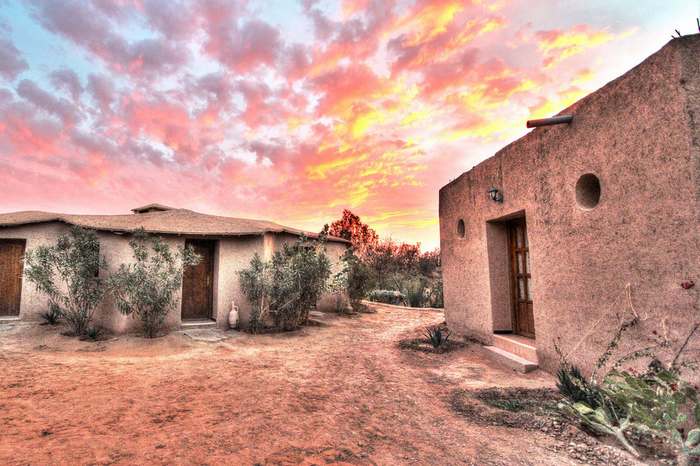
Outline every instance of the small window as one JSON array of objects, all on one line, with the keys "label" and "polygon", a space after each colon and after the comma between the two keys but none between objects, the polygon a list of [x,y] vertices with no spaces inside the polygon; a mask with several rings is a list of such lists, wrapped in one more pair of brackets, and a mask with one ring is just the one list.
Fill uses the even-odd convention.
[{"label": "small window", "polygon": [[595,208],[599,203],[601,195],[601,187],[599,179],[596,175],[589,173],[581,176],[578,180],[575,187],[576,201],[579,207],[583,209],[588,210]]},{"label": "small window", "polygon": [[460,219],[457,224],[457,231],[458,237],[463,238],[465,237],[465,224],[463,219]]}]

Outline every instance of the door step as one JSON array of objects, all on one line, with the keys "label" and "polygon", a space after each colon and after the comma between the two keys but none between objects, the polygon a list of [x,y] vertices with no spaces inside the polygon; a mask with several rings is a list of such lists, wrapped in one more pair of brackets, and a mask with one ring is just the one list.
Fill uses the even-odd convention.
[{"label": "door step", "polygon": [[537,369],[538,365],[537,363],[524,358],[495,346],[485,346],[485,349],[489,351],[496,359],[517,371],[523,373],[527,373]]},{"label": "door step", "polygon": [[188,320],[181,323],[181,330],[202,329],[214,329],[218,327],[216,321],[210,320]]},{"label": "door step", "polygon": [[506,334],[493,334],[493,346],[518,356],[522,358],[533,362],[537,365],[538,359],[536,348],[536,343],[534,339],[518,335]]}]

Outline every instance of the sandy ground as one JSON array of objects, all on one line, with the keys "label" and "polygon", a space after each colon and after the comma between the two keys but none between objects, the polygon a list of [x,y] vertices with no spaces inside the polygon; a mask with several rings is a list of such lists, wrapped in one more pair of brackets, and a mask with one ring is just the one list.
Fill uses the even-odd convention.
[{"label": "sandy ground", "polygon": [[351,317],[324,315],[321,324],[288,334],[255,335],[227,332],[232,338],[214,343],[195,341],[179,332],[150,341],[133,335],[95,344],[61,336],[56,328],[34,325],[0,326],[0,464],[440,464],[576,464],[565,452],[555,451],[556,439],[543,433],[473,423],[450,408],[449,397],[455,390],[491,387],[553,387],[553,378],[539,371],[524,376],[490,361],[476,344],[443,355],[398,349],[396,342],[444,319],[442,313],[380,307],[377,313]]}]

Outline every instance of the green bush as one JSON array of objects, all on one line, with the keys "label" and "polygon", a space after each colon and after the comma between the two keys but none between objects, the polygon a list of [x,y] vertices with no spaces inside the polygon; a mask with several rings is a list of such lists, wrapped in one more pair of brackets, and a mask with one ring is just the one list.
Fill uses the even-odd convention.
[{"label": "green bush", "polygon": [[430,307],[435,308],[444,308],[443,285],[443,281],[441,276],[437,277],[439,278],[434,279],[430,285],[429,297],[429,301]]},{"label": "green bush", "polygon": [[402,305],[405,303],[406,299],[405,295],[399,291],[387,290],[373,290],[368,293],[368,298],[370,301],[383,303],[397,305]]},{"label": "green bush", "polygon": [[69,325],[74,335],[82,336],[88,328],[95,310],[102,300],[105,288],[99,274],[100,269],[107,268],[104,259],[100,257],[100,247],[97,235],[94,231],[73,226],[67,235],[61,235],[54,246],[39,246],[27,252],[24,273],[28,280],[35,285],[36,289],[48,296],[49,304]]},{"label": "green bush", "polygon": [[[700,430],[697,425],[700,418],[700,406],[695,388],[680,379],[678,372],[665,368],[652,365],[646,372],[639,374],[629,371],[614,370],[608,373],[601,384],[597,385],[576,374],[562,377],[567,370],[563,368],[559,371],[559,390],[565,398],[562,408],[577,417],[587,426],[600,433],[613,436],[629,451],[636,456],[640,455],[628,439],[628,432],[632,429],[643,432],[651,432],[665,439],[678,450],[680,457],[700,456]],[[562,378],[569,380],[565,383],[561,384]]]},{"label": "green bush", "polygon": [[665,366],[655,359],[645,374],[636,374],[631,372],[614,370],[607,374],[603,384],[605,390],[618,406],[624,406],[631,420],[640,430],[653,432],[665,438],[679,451],[679,456],[684,459],[690,456],[700,456],[700,430],[698,426],[700,419],[700,406],[696,390],[693,386],[680,379],[678,372]]},{"label": "green bush", "polygon": [[141,320],[145,335],[149,338],[156,336],[162,327],[167,315],[177,304],[175,293],[180,290],[184,268],[199,262],[199,258],[191,248],[182,248],[174,254],[168,245],[158,237],[151,237],[142,230],[135,233],[129,243],[133,253],[134,262],[120,265],[119,269],[108,278],[108,287],[115,299],[118,310],[125,315],[130,315]]},{"label": "green bush", "polygon": [[248,268],[239,271],[240,288],[252,306],[251,314],[249,322],[249,328],[251,332],[255,333],[264,327],[265,320],[269,312],[269,306],[273,285],[271,264],[262,260],[257,253],[252,258]]},{"label": "green bush", "polygon": [[249,267],[239,272],[241,290],[253,307],[249,326],[252,332],[261,331],[267,324],[268,318],[272,320],[274,328],[287,331],[295,329],[307,322],[309,313],[316,305],[323,292],[327,290],[330,273],[330,262],[323,249],[325,243],[322,235],[319,241],[310,241],[304,236],[292,245],[285,244],[282,251],[277,251],[269,262],[263,262],[257,254],[252,259]]},{"label": "green bush", "polygon": [[417,277],[404,277],[401,283],[401,288],[403,293],[406,298],[406,304],[411,307],[423,307],[425,300],[425,286],[424,279]]},{"label": "green bush", "polygon": [[341,293],[346,293],[353,311],[358,312],[364,308],[361,302],[366,296],[372,284],[372,273],[368,266],[359,258],[354,253],[352,249],[348,249],[342,257],[343,269],[334,277],[333,284],[334,291]]},{"label": "green bush", "polygon": [[624,406],[617,403],[604,388],[586,379],[576,367],[564,363],[557,373],[559,379],[557,386],[561,394],[565,397],[564,402],[560,404],[560,409],[578,418],[584,425],[601,434],[613,436],[629,451],[635,456],[639,456],[638,452],[627,439],[626,433],[632,426],[629,415],[624,411]]},{"label": "green bush", "polygon": [[[582,423],[600,433],[614,436],[632,455],[639,456],[638,452],[629,440],[628,431],[649,432],[664,439],[677,450],[680,464],[687,464],[690,457],[700,457],[700,408],[696,387],[681,379],[681,369],[688,365],[679,359],[700,325],[695,324],[670,363],[663,363],[655,354],[656,349],[670,347],[670,342],[663,337],[658,344],[630,352],[617,359],[599,384],[594,378],[597,371],[607,365],[625,332],[639,324],[640,318],[635,314],[632,319],[620,323],[612,339],[597,362],[591,378],[585,378],[577,368],[568,364],[564,355],[558,374],[558,388],[564,399],[559,408],[581,419]],[[633,369],[621,369],[622,365],[641,358],[649,358],[650,362],[644,372],[639,373]]]}]

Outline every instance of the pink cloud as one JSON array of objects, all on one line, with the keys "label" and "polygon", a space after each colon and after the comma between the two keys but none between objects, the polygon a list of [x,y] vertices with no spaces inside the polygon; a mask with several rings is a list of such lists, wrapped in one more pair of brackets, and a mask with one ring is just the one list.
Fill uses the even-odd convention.
[{"label": "pink cloud", "polygon": [[178,40],[189,38],[197,30],[196,11],[193,5],[187,2],[179,0],[145,0],[143,3],[143,8],[150,26],[155,30],[159,32],[165,37]]},{"label": "pink cloud", "polygon": [[10,40],[0,37],[0,76],[1,76],[10,81],[15,79],[20,73],[28,68],[27,62],[25,61],[20,52]]},{"label": "pink cloud", "polygon": [[19,82],[16,93],[40,109],[51,115],[58,117],[65,126],[72,126],[79,118],[79,113],[76,107],[72,103],[65,99],[55,97],[39,87],[33,81],[25,79]]},{"label": "pink cloud", "polygon": [[54,70],[50,75],[50,81],[57,90],[64,90],[69,94],[74,101],[78,100],[83,90],[83,88],[77,75],[75,72],[69,69]]},{"label": "pink cloud", "polygon": [[22,102],[5,101],[0,107],[0,140],[7,158],[26,157],[46,159],[55,149],[62,135],[62,128],[59,122],[43,118],[36,118],[36,111],[27,104]]},{"label": "pink cloud", "polygon": [[[375,0],[325,2],[302,0],[302,17],[269,16],[264,3],[221,0],[32,0],[32,18],[57,40],[45,45],[68,55],[50,63],[40,63],[0,28],[0,76],[12,82],[32,63],[31,78],[0,89],[0,179],[4,191],[0,209],[54,207],[58,210],[121,211],[153,200],[226,214],[272,217],[282,222],[316,228],[348,207],[377,223],[381,232],[407,239],[436,238],[436,193],[440,186],[524,130],[522,122],[531,111],[546,112],[599,83],[600,70],[583,51],[597,45],[610,51],[621,35],[594,25],[525,24],[524,8],[516,3],[439,0],[398,2]],[[573,63],[552,73],[542,69],[571,57]]]},{"label": "pink cloud", "polygon": [[130,42],[115,32],[110,19],[90,3],[73,1],[57,2],[46,0],[36,0],[37,8],[35,15],[48,30],[61,35],[105,61],[115,71],[132,75],[168,73],[185,64],[189,58],[189,53],[186,47],[161,38],[151,38]]},{"label": "pink cloud", "polygon": [[383,84],[379,77],[368,66],[361,64],[353,64],[345,68],[337,68],[318,77],[312,81],[315,88],[324,93],[324,97],[321,100],[318,109],[318,113],[323,114],[331,112],[340,105],[367,97],[372,93],[382,89]]},{"label": "pink cloud", "polygon": [[108,112],[109,108],[113,101],[115,96],[115,90],[112,81],[107,77],[103,75],[89,74],[87,88],[93,98],[98,104],[100,108],[103,112]]},{"label": "pink cloud", "polygon": [[258,20],[247,21],[240,29],[234,25],[227,28],[218,28],[210,33],[210,38],[205,47],[206,52],[213,56],[222,63],[237,71],[248,71],[259,65],[273,65],[277,57],[282,44],[278,31],[266,23]]}]

